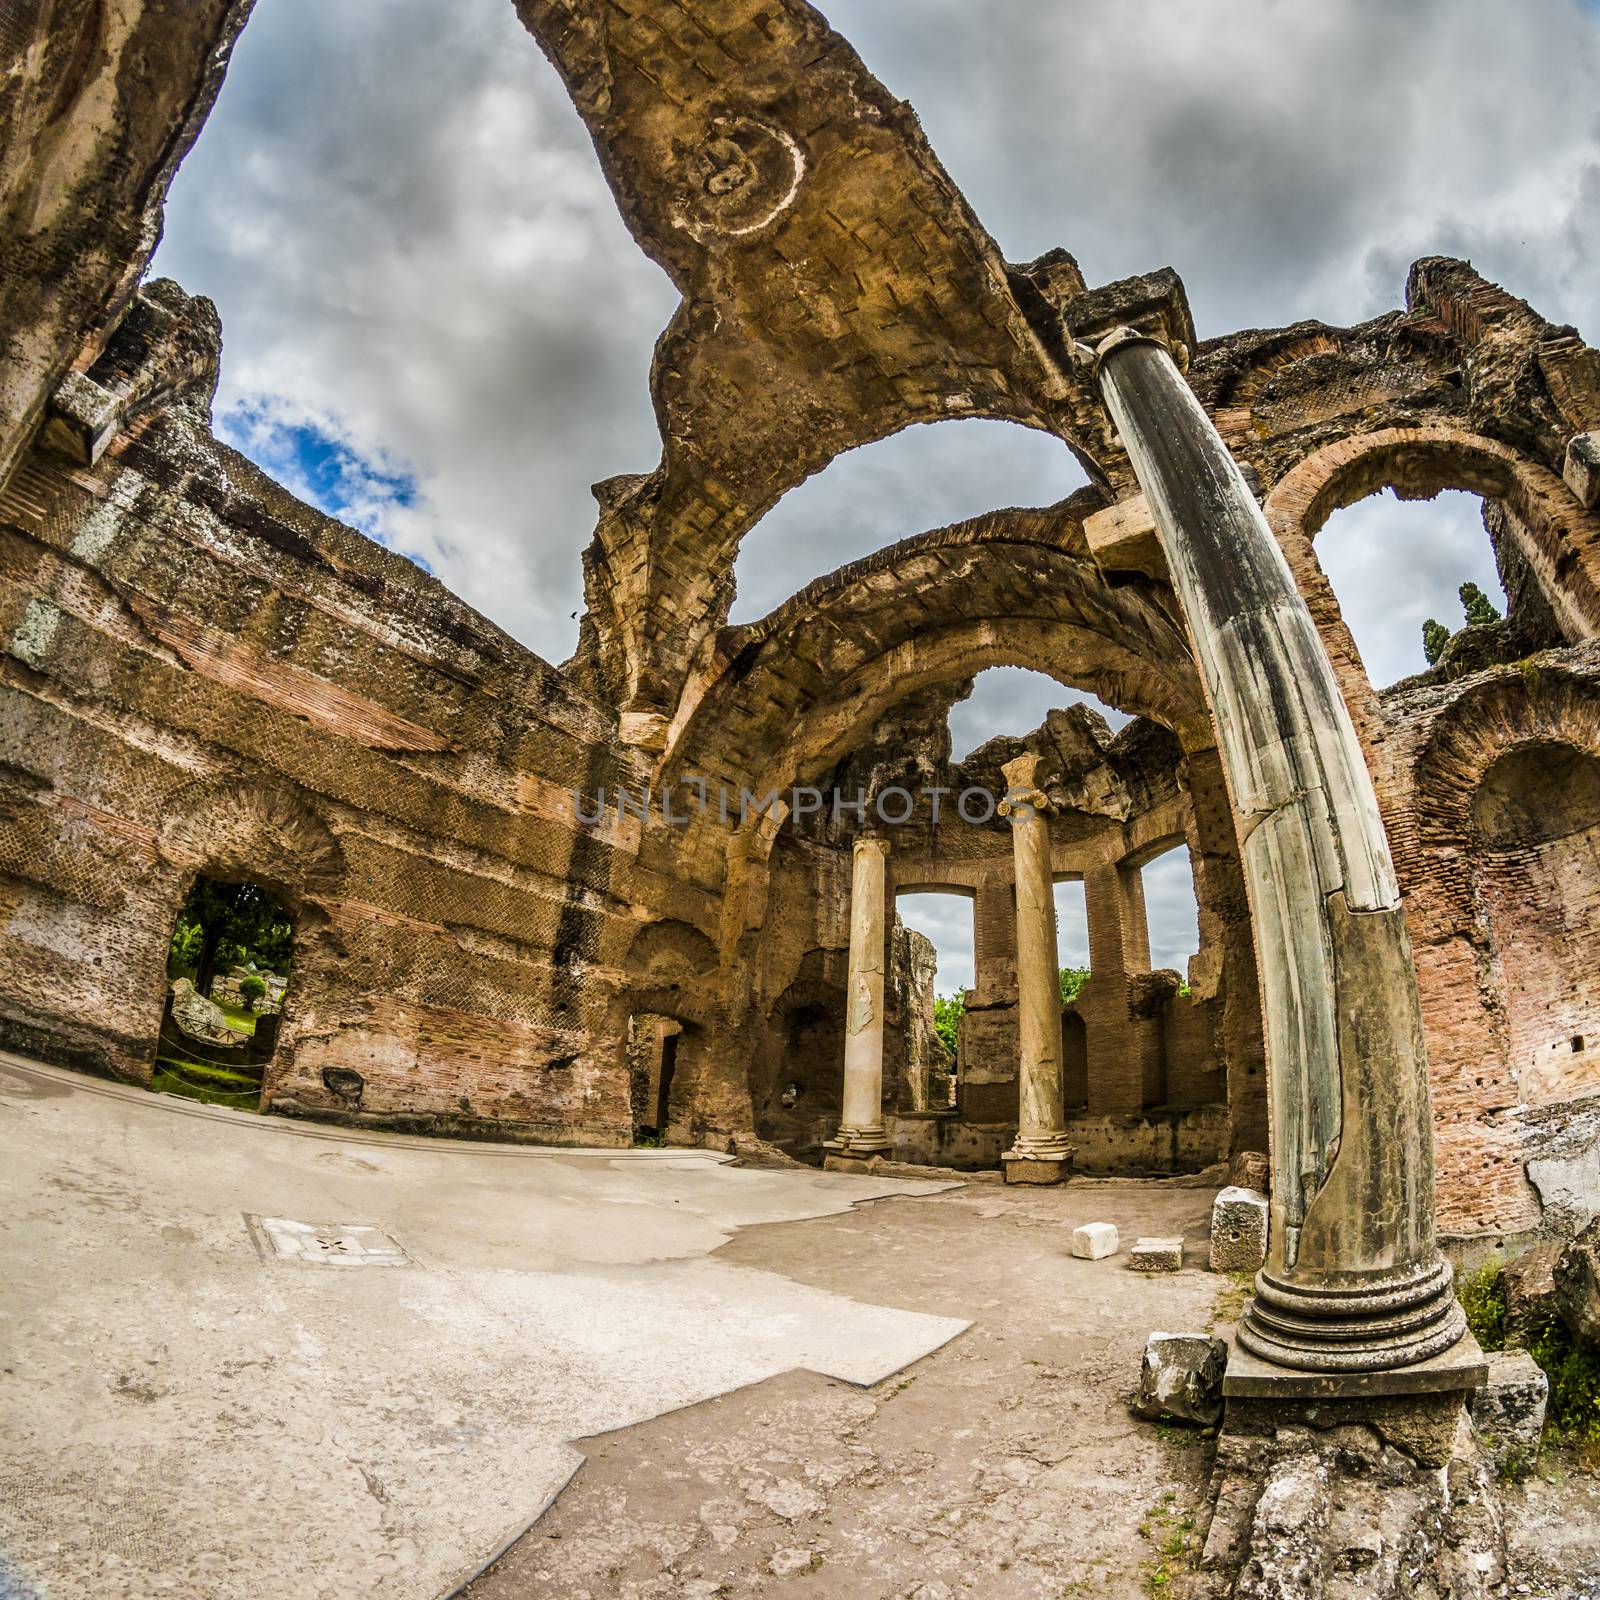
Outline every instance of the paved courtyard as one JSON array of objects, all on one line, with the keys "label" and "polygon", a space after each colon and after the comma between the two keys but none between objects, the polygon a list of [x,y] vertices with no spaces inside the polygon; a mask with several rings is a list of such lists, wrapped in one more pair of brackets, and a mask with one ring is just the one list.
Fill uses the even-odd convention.
[{"label": "paved courtyard", "polygon": [[0,1593],[7,1596],[294,1600],[304,1596],[436,1597],[458,1587],[545,1508],[583,1459],[568,1441],[627,1425],[801,1368],[857,1385],[880,1381],[961,1333],[966,1321],[876,1304],[713,1255],[739,1227],[840,1212],[874,1196],[930,1194],[938,1185],[738,1168],[696,1151],[557,1152],[345,1134],[151,1095],[7,1058],[0,1065],[0,1281],[4,1281],[0,1433]]}]

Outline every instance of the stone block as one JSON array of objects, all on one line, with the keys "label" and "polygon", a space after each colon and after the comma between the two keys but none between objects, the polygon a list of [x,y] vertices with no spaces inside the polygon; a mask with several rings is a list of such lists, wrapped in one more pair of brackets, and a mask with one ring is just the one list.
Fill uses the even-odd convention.
[{"label": "stone block", "polygon": [[1591,1225],[1564,1249],[1554,1267],[1553,1276],[1557,1306],[1563,1320],[1574,1335],[1591,1341],[1600,1342],[1600,1221]]},{"label": "stone block", "polygon": [[1507,1351],[1488,1355],[1488,1383],[1476,1392],[1472,1404],[1473,1421],[1499,1474],[1516,1478],[1524,1477],[1537,1457],[1544,1424],[1549,1383],[1544,1372],[1526,1351]]},{"label": "stone block", "polygon": [[1119,1248],[1118,1230],[1114,1224],[1098,1222],[1083,1225],[1074,1229],[1072,1236],[1072,1253],[1075,1257],[1092,1260],[1105,1258],[1116,1254]]},{"label": "stone block", "polygon": [[1600,504],[1600,430],[1574,435],[1568,442],[1563,469],[1563,478],[1580,503],[1588,509]]},{"label": "stone block", "polygon": [[1130,1253],[1128,1264],[1130,1270],[1149,1274],[1179,1271],[1182,1265],[1183,1237],[1141,1237],[1136,1240]]},{"label": "stone block", "polygon": [[1231,1186],[1220,1191],[1213,1203],[1209,1250],[1210,1269],[1219,1272],[1256,1272],[1265,1260],[1268,1237],[1268,1202],[1265,1194],[1243,1187]]},{"label": "stone block", "polygon": [[1207,1334],[1154,1332],[1147,1339],[1138,1389],[1132,1406],[1137,1414],[1152,1419],[1164,1416],[1209,1427],[1220,1420],[1222,1409],[1222,1381],[1229,1354],[1225,1342]]},{"label": "stone block", "polygon": [[1270,1163],[1267,1155],[1261,1151],[1245,1150],[1234,1155],[1231,1161],[1228,1180],[1229,1185],[1251,1190],[1264,1195],[1270,1193]]},{"label": "stone block", "polygon": [[1533,1344],[1559,1315],[1553,1272],[1563,1249],[1561,1242],[1546,1242],[1537,1245],[1507,1264],[1502,1271],[1501,1282],[1506,1304],[1505,1330],[1508,1343],[1525,1348]]}]

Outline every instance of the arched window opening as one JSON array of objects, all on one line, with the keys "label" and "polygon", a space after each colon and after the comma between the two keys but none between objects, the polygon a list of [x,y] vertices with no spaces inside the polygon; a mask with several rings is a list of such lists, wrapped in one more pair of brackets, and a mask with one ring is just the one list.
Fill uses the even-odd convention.
[{"label": "arched window opening", "polygon": [[1402,500],[1386,490],[1333,513],[1316,538],[1316,551],[1373,686],[1381,689],[1437,664],[1452,638],[1466,628],[1500,621],[1507,614],[1507,599],[1494,537],[1484,526],[1496,527],[1496,513],[1476,494],[1447,489],[1428,501]]},{"label": "arched window opening", "polygon": [[1089,1058],[1087,1025],[1077,1004],[1091,976],[1085,887],[1081,878],[1056,881],[1053,894],[1057,926],[1057,948],[1060,975],[1063,1039],[1063,1108],[1070,1112],[1084,1109],[1088,1102]]},{"label": "arched window opening", "polygon": [[946,1112],[956,1107],[966,998],[975,983],[974,898],[941,891],[906,889],[897,894],[892,938],[889,994],[886,1005],[887,1033],[899,1037],[897,1107],[906,1112]]},{"label": "arched window opening", "polygon": [[1475,886],[1480,915],[1485,923],[1502,1007],[1505,1047],[1520,1099],[1530,1106],[1566,1101],[1600,1093],[1600,984],[1592,954],[1600,935],[1600,905],[1590,888],[1600,875],[1600,759],[1568,745],[1542,744],[1510,751],[1489,768],[1473,800]]},{"label": "arched window opening", "polygon": [[290,983],[294,929],[292,915],[268,889],[252,881],[225,882],[201,875],[196,878],[176,918],[168,955],[168,991],[151,1083],[153,1090],[242,1109],[259,1109],[266,1066],[275,1051],[279,1025]]},{"label": "arched window opening", "polygon": [[1042,726],[1050,712],[1081,704],[1103,718],[1112,734],[1121,730],[1131,719],[1127,714],[1107,704],[1088,691],[1071,688],[1043,672],[1017,667],[994,667],[977,674],[971,694],[952,705],[949,717],[953,761],[963,761],[987,741],[1000,735],[1022,735]]},{"label": "arched window opening", "polygon": [[1188,844],[1180,843],[1145,861],[1137,868],[1146,923],[1150,969],[1156,971],[1171,970],[1180,976],[1180,993],[1186,992],[1189,962],[1199,951],[1198,907]]},{"label": "arched window opening", "polygon": [[1061,439],[1016,424],[968,417],[911,427],[846,453],[784,496],[744,538],[734,570],[737,590],[730,621],[751,622],[765,616],[813,580],[909,536],[967,520],[1004,506],[1052,506],[1088,482],[1083,469]]}]

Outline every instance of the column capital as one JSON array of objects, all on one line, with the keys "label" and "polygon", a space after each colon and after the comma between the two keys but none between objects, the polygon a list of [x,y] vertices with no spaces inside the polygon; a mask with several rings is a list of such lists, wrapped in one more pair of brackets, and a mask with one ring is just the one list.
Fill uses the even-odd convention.
[{"label": "column capital", "polygon": [[874,850],[885,858],[890,852],[890,842],[886,836],[879,834],[861,834],[856,836],[853,845],[853,855],[858,856],[868,850]]},{"label": "column capital", "polygon": [[1054,809],[1040,782],[1040,772],[1045,759],[1034,752],[1027,752],[1003,764],[1001,771],[1008,784],[1007,792],[997,806],[998,814],[1016,823],[1026,820],[1034,815],[1048,816]]}]

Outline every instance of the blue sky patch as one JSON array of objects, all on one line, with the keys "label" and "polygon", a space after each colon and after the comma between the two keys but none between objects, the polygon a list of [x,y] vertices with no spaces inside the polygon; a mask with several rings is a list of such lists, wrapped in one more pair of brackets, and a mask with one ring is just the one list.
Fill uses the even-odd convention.
[{"label": "blue sky patch", "polygon": [[413,475],[384,460],[362,454],[345,441],[312,422],[286,422],[276,417],[270,404],[242,400],[218,417],[218,435],[304,500],[403,555],[430,574],[434,569],[426,559],[393,543],[384,525],[388,513],[416,505],[419,493]]}]

